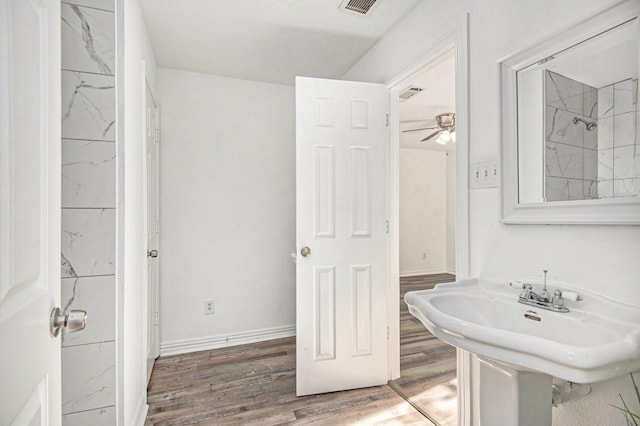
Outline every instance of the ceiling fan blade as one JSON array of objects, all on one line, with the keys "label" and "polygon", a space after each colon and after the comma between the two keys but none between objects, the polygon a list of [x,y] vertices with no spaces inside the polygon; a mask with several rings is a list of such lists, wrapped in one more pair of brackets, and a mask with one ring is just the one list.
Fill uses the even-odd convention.
[{"label": "ceiling fan blade", "polygon": [[438,130],[420,141],[423,142],[424,142],[434,137],[440,133],[441,131],[442,130]]},{"label": "ceiling fan blade", "polygon": [[410,132],[426,130],[439,129],[439,127],[437,126],[433,127],[429,127],[413,129],[404,130],[401,132]]}]

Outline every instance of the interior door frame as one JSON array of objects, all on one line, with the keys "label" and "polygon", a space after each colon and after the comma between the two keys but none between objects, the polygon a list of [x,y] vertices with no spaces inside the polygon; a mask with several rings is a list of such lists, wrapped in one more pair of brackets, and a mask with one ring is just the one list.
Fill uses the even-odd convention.
[{"label": "interior door frame", "polygon": [[[399,105],[398,97],[402,82],[420,71],[451,48],[455,48],[456,66],[455,86],[456,118],[456,231],[455,235],[456,247],[456,279],[461,280],[470,276],[469,227],[469,86],[469,44],[468,37],[469,15],[465,14],[463,19],[453,26],[454,29],[426,49],[423,58],[390,80],[386,84],[390,91],[390,126],[387,179],[388,185],[388,201],[387,212],[390,228],[387,250],[387,270],[389,286],[388,322],[389,338],[389,374],[390,380],[400,377],[400,351],[399,300],[400,296],[399,275],[399,150],[400,138]],[[470,425],[471,405],[471,358],[468,352],[457,350],[457,372],[458,425]]]}]

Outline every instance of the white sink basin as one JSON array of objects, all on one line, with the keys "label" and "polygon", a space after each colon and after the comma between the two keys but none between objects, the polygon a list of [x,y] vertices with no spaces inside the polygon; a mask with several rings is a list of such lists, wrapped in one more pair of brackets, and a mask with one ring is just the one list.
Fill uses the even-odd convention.
[{"label": "white sink basin", "polygon": [[[519,289],[514,289],[507,283],[494,283],[475,279],[437,285],[435,289],[407,293],[405,299],[411,314],[420,319],[427,329],[442,340],[456,347],[509,364],[518,369],[537,371],[577,383],[588,383],[609,379],[640,369],[640,308],[616,302],[596,294],[581,291],[584,300],[579,302],[566,301],[566,305],[571,311],[567,313],[552,312],[518,303]],[[550,293],[561,286],[549,285]],[[563,285],[561,290],[572,290]],[[535,286],[534,290],[540,290],[541,286]]]}]

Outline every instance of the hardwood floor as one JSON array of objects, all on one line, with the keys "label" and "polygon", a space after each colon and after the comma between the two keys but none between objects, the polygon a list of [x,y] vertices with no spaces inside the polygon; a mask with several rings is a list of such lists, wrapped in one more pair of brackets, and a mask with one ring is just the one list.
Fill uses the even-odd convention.
[{"label": "hardwood floor", "polygon": [[234,347],[159,358],[156,362],[148,390],[149,413],[146,421],[146,425],[326,425],[434,425],[387,385],[349,391],[302,397],[295,397],[295,338],[287,338]]},{"label": "hardwood floor", "polygon": [[423,276],[400,278],[400,285],[401,298],[400,303],[400,326],[401,378],[391,382],[390,385],[422,412],[440,426],[456,426],[457,420],[456,350],[429,333],[419,320],[410,314],[404,300],[405,292],[433,288],[436,284],[455,281],[455,276],[450,274],[435,274]]},{"label": "hardwood floor", "polygon": [[455,350],[428,333],[422,324],[409,314],[403,298],[406,291],[430,288],[437,283],[453,281],[453,275],[441,274],[401,279],[401,378],[386,385],[363,389],[302,397],[295,396],[295,338],[279,339],[252,344],[172,356],[160,357],[156,362],[148,389],[149,411],[145,425],[314,425],[435,425],[401,397],[399,393],[429,415],[440,426],[456,425]]}]

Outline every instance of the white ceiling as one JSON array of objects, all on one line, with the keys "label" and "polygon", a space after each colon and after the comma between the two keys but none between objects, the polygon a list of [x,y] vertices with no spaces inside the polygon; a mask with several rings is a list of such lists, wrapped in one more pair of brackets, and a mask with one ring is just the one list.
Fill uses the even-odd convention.
[{"label": "white ceiling", "polygon": [[340,0],[140,0],[158,65],[163,67],[272,83],[293,85],[295,75],[325,78],[339,78],[371,48],[387,31],[421,0],[379,0],[368,17],[355,16],[338,9]]},{"label": "white ceiling", "polygon": [[400,148],[422,149],[451,152],[455,150],[455,145],[451,143],[445,145],[435,144],[435,137],[425,142],[420,141],[431,134],[436,130],[426,130],[411,132],[401,132],[405,130],[437,126],[435,116],[444,113],[455,112],[455,51],[451,49],[418,73],[408,78],[401,87],[416,86],[425,90],[400,103],[400,110],[399,114],[401,125]]}]

